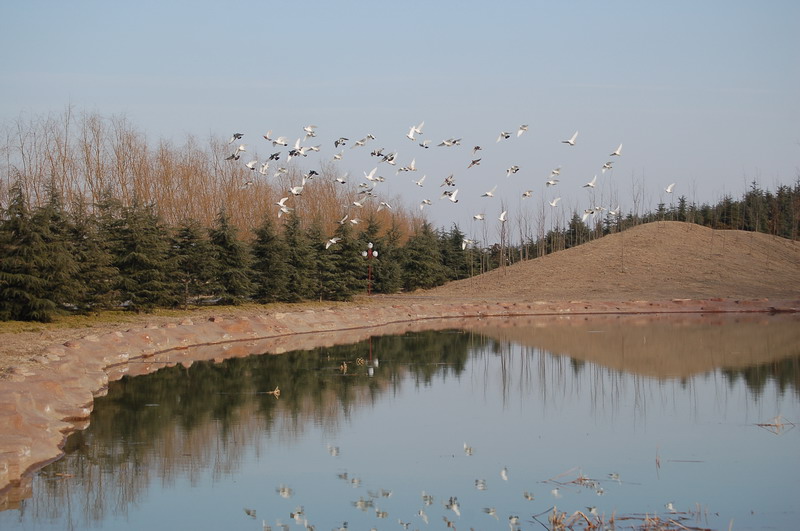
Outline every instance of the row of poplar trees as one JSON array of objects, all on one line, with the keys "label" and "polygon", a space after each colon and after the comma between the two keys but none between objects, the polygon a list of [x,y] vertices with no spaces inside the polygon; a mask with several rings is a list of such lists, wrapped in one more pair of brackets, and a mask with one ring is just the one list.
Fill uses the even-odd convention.
[{"label": "row of poplar trees", "polygon": [[[134,202],[127,206],[109,194],[92,206],[79,202],[65,209],[60,194],[50,189],[47,202],[31,209],[21,186],[14,185],[0,220],[0,319],[49,321],[60,312],[92,312],[104,309],[123,308],[134,311],[150,311],[156,308],[185,307],[191,303],[239,304],[247,300],[262,303],[313,300],[348,300],[367,289],[367,265],[361,253],[371,241],[380,255],[371,262],[373,292],[380,293],[429,288],[470,274],[469,255],[460,249],[464,236],[456,226],[449,231],[436,231],[424,222],[409,236],[402,235],[399,227],[381,228],[376,220],[365,220],[362,228],[346,223],[338,225],[334,235],[324,234],[320,224],[311,223],[304,227],[294,212],[281,219],[266,215],[251,235],[240,235],[223,209],[210,228],[190,219],[170,228],[160,220],[154,205]],[[331,236],[341,240],[327,249],[326,243]]]}]

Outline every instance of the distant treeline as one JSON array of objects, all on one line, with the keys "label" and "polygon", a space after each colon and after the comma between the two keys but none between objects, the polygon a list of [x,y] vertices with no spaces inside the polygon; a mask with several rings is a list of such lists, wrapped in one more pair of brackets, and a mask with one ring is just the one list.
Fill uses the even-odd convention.
[{"label": "distant treeline", "polygon": [[[763,190],[756,182],[752,182],[749,190],[738,200],[728,195],[715,204],[690,204],[685,196],[678,197],[677,203],[667,206],[661,202],[655,211],[638,216],[631,214],[615,216],[606,212],[604,216],[591,216],[592,220],[588,223],[575,211],[565,227],[555,227],[538,238],[531,238],[504,251],[507,256],[506,263],[533,258],[582,244],[608,234],[628,229],[641,224],[664,220],[688,222],[719,230],[739,230],[761,232],[797,241],[800,231],[800,177],[792,186],[782,185],[774,192]],[[501,251],[499,244],[492,248],[492,255],[499,255]]]}]

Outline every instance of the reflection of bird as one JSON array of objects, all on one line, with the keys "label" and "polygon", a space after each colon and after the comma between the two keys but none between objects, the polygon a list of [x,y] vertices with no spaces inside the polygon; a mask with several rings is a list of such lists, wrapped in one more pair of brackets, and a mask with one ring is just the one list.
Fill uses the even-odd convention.
[{"label": "reflection of bird", "polygon": [[551,490],[551,494],[556,498],[560,498],[561,497],[560,492],[558,487],[555,488]]},{"label": "reflection of bird", "polygon": [[494,518],[499,520],[496,513],[496,508],[492,507],[487,507],[489,508],[484,508],[483,511],[490,516],[493,516]]},{"label": "reflection of bird", "polygon": [[255,519],[256,517],[256,509],[244,508],[244,511],[246,514],[248,516]]},{"label": "reflection of bird", "polygon": [[570,139],[562,141],[562,143],[565,143],[571,145],[569,146],[574,146],[576,142],[576,139],[578,135],[578,131],[576,131]]},{"label": "reflection of bird", "polygon": [[505,480],[503,481],[508,481],[508,472],[507,467],[504,467],[500,472],[501,479]]},{"label": "reflection of bird", "polygon": [[482,491],[487,490],[487,484],[485,479],[476,479],[475,482],[475,488],[478,490]]},{"label": "reflection of bird", "polygon": [[670,512],[673,513],[677,512],[674,506],[673,502],[669,502],[665,504],[665,508]]},{"label": "reflection of bird", "polygon": [[450,497],[448,502],[449,503],[445,504],[445,508],[452,510],[456,515],[460,517],[461,516],[460,507],[456,497]]},{"label": "reflection of bird", "polygon": [[665,192],[670,194],[673,193],[673,190],[676,184],[677,183],[672,183],[665,188]]},{"label": "reflection of bird", "polygon": [[535,499],[534,495],[531,493],[527,491],[526,490],[523,494],[523,498],[529,501],[531,501]]}]

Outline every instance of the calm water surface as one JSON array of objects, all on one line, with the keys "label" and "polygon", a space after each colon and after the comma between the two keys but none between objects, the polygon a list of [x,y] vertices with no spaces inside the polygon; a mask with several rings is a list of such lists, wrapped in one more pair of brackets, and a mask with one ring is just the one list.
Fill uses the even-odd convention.
[{"label": "calm water surface", "polygon": [[[646,512],[690,526],[742,529],[795,529],[800,518],[800,428],[789,425],[800,421],[800,319],[762,316],[756,318],[664,319],[654,321],[637,318],[568,319],[543,326],[535,321],[482,324],[473,328],[382,337],[354,345],[174,367],[112,384],[107,396],[97,400],[89,429],[69,437],[65,457],[37,473],[29,498],[16,508],[0,512],[0,529],[280,529],[280,523],[301,530],[303,521],[320,529],[403,529],[445,529],[449,520],[459,529],[541,529],[553,507],[570,515],[579,510],[591,518],[631,517],[617,524],[635,526]],[[266,393],[280,387],[280,397]]]}]

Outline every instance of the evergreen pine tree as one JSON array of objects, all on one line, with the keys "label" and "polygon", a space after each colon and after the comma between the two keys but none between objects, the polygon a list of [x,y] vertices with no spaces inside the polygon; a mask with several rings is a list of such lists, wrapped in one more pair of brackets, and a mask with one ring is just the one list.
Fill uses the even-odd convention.
[{"label": "evergreen pine tree", "polygon": [[419,288],[428,289],[444,283],[445,275],[440,259],[440,251],[436,235],[429,223],[424,222],[409,239],[404,247],[404,254],[402,278],[405,291],[412,291]]},{"label": "evergreen pine tree", "polygon": [[301,228],[299,219],[294,212],[287,216],[283,232],[283,239],[286,249],[286,256],[288,296],[288,301],[295,302],[310,298],[314,295],[311,278],[316,271],[314,253],[311,247],[306,234]]},{"label": "evergreen pine tree", "polygon": [[171,252],[176,268],[176,280],[181,286],[181,300],[184,308],[188,307],[189,300],[214,292],[216,287],[214,283],[217,266],[212,247],[200,223],[195,220],[184,220],[176,229],[172,237]]},{"label": "evergreen pine tree", "polygon": [[402,288],[402,281],[401,276],[403,255],[401,246],[402,230],[396,219],[393,218],[391,227],[384,237],[380,239],[379,259],[376,261],[377,267],[374,273],[373,291],[380,293],[396,293]]},{"label": "evergreen pine tree", "polygon": [[322,248],[321,255],[327,263],[320,267],[321,271],[320,277],[324,286],[324,298],[328,300],[342,301],[351,300],[355,294],[364,289],[363,272],[364,267],[359,240],[354,237],[353,230],[350,224],[341,224],[336,229],[334,237],[339,239],[338,243],[332,245],[327,249]]},{"label": "evergreen pine tree", "polygon": [[56,309],[56,303],[48,296],[48,283],[42,275],[42,270],[46,268],[47,246],[39,229],[32,218],[25,195],[20,184],[16,182],[9,191],[9,203],[0,221],[0,318],[7,320],[39,321],[48,322],[52,320]]},{"label": "evergreen pine tree", "polygon": [[117,235],[114,264],[120,272],[120,296],[129,310],[137,311],[150,311],[157,307],[165,307],[174,306],[178,301],[178,288],[174,281],[174,266],[169,253],[169,235],[156,214],[152,205],[141,206],[135,201],[132,206],[122,209],[122,217],[114,228]]},{"label": "evergreen pine tree", "polygon": [[285,243],[278,234],[271,217],[265,215],[261,225],[255,229],[255,240],[252,245],[254,290],[254,298],[261,302],[272,302],[289,300],[288,285],[287,250]]},{"label": "evergreen pine tree", "polygon": [[116,283],[118,276],[118,270],[112,265],[113,257],[109,249],[109,242],[104,239],[95,217],[89,214],[83,197],[73,203],[70,215],[69,231],[75,260],[78,265],[77,275],[83,283],[83,291],[78,300],[79,311],[86,311],[111,308],[114,304],[119,302],[119,295],[116,289]]},{"label": "evergreen pine tree", "polygon": [[455,280],[469,277],[469,268],[465,252],[462,248],[462,244],[464,239],[464,235],[456,224],[454,224],[449,232],[441,231],[439,241],[442,257],[442,262],[445,272],[447,280]]},{"label": "evergreen pine tree", "polygon": [[315,222],[306,230],[306,236],[311,252],[309,265],[308,269],[310,273],[307,280],[311,298],[315,300],[328,300],[332,299],[332,293],[335,288],[337,277],[337,273],[334,269],[334,265],[332,257],[331,249],[325,249],[325,244],[328,238],[324,235],[320,222]]},{"label": "evergreen pine tree", "polygon": [[46,283],[46,289],[50,299],[60,308],[70,307],[75,309],[79,308],[81,295],[85,290],[85,286],[81,277],[77,275],[79,268],[75,258],[75,247],[70,238],[70,225],[59,194],[52,182],[48,188],[48,200],[44,205],[34,210],[32,216],[32,221],[42,236],[42,241],[45,246],[44,252],[46,258],[40,267],[39,274]]},{"label": "evergreen pine tree", "polygon": [[253,289],[250,273],[250,262],[249,248],[237,237],[237,229],[231,224],[226,212],[222,210],[217,216],[214,226],[209,232],[211,244],[217,264],[216,278],[218,287],[217,292],[222,304],[239,304],[252,295]]}]

